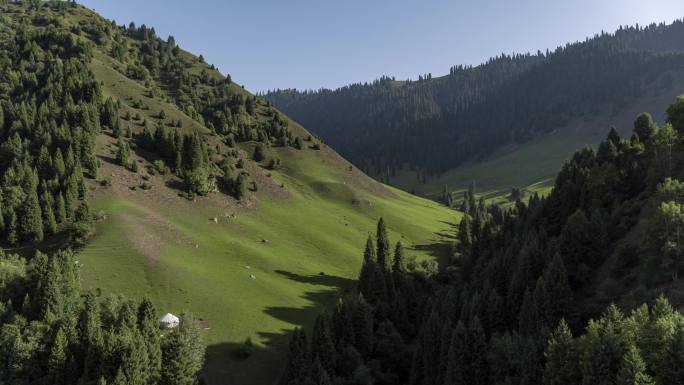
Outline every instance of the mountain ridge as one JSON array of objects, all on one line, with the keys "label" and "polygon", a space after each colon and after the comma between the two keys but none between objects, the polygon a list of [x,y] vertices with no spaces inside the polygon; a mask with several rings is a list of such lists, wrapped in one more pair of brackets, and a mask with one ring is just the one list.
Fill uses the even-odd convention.
[{"label": "mountain ridge", "polygon": [[596,116],[602,110],[608,110],[609,114],[619,114],[632,104],[653,104],[645,91],[681,83],[683,47],[679,38],[684,34],[681,19],[669,24],[654,24],[644,27],[621,28],[614,34],[603,34],[561,47],[552,52],[498,56],[477,67],[461,66],[452,68],[451,74],[434,78],[430,75],[421,76],[418,81],[398,82],[386,76],[372,83],[355,84],[333,90],[305,91],[281,90],[263,95],[289,115],[309,127],[361,168],[384,181],[392,181],[401,171],[409,171],[417,176],[412,188],[464,163],[488,156],[497,149],[508,144],[523,144],[579,120]]}]

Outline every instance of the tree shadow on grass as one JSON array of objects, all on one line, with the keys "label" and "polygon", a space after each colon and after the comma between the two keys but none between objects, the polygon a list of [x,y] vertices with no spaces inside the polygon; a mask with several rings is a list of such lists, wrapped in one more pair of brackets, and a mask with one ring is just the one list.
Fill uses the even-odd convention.
[{"label": "tree shadow on grass", "polygon": [[290,336],[294,327],[302,327],[309,331],[319,313],[330,308],[341,294],[353,290],[355,280],[337,276],[322,274],[302,275],[282,270],[275,270],[277,274],[289,280],[314,286],[312,290],[306,291],[300,296],[309,303],[301,307],[276,306],[268,307],[263,312],[274,318],[293,325],[292,329],[282,329],[278,332],[257,332],[252,337],[259,340],[263,346],[255,346],[248,358],[241,357],[238,353],[243,347],[243,342],[214,344],[207,347],[206,361],[203,376],[208,385],[230,384],[241,385],[270,385],[275,384],[282,374],[286,360]]},{"label": "tree shadow on grass", "polygon": [[426,243],[413,245],[409,250],[418,251],[425,253],[437,260],[440,268],[446,267],[451,258],[453,247],[453,245],[457,238],[456,233],[458,225],[450,222],[442,221],[441,222],[450,226],[452,231],[444,231],[434,234],[438,237],[432,239],[430,242]]},{"label": "tree shadow on grass", "polygon": [[[250,356],[245,359],[237,354],[245,345],[241,342],[213,344],[207,347],[207,358],[203,374],[206,384],[211,385],[229,384],[234,385],[272,385],[277,384],[284,371],[290,336],[294,327],[303,327],[310,334],[310,329],[316,318],[321,312],[331,309],[336,300],[344,293],[353,291],[356,280],[325,274],[301,275],[290,271],[276,270],[277,274],[289,280],[312,286],[300,296],[308,305],[298,307],[284,306],[272,306],[264,309],[264,313],[278,320],[291,324],[293,328],[284,328],[277,332],[256,332],[251,336],[262,344],[254,347]],[[449,256],[455,233],[447,234],[436,234],[431,242],[415,245],[412,250],[425,252],[444,264]],[[457,227],[449,222],[449,226]]]}]

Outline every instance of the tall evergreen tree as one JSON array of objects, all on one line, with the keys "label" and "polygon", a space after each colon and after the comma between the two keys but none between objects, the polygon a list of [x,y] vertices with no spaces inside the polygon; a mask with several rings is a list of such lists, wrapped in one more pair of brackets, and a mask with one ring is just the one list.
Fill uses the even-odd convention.
[{"label": "tall evergreen tree", "polygon": [[403,247],[401,242],[397,242],[395,247],[393,263],[392,264],[392,271],[395,273],[400,273],[404,272],[404,254]]},{"label": "tall evergreen tree", "polygon": [[332,334],[329,317],[325,314],[318,316],[314,325],[311,341],[311,357],[314,359],[319,361],[326,373],[334,373],[335,365],[335,358],[336,354],[334,342],[332,338]]},{"label": "tall evergreen tree", "polygon": [[654,385],[654,381],[647,373],[646,366],[637,348],[633,346],[628,349],[628,350],[623,357],[616,381],[616,385]]},{"label": "tall evergreen tree", "polygon": [[377,257],[378,265],[383,269],[387,269],[390,258],[390,249],[389,242],[386,225],[383,218],[380,218],[377,225],[376,239],[377,251]]},{"label": "tall evergreen tree", "polygon": [[579,359],[576,345],[571,332],[565,320],[561,319],[555,331],[551,334],[544,354],[546,361],[543,377],[543,381],[544,385],[580,385],[581,377],[578,363]]}]

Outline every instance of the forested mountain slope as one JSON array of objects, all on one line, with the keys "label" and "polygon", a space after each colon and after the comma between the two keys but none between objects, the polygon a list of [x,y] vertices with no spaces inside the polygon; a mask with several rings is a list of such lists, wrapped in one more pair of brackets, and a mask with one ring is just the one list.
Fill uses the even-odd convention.
[{"label": "forested mountain slope", "polygon": [[[295,326],[310,327],[318,311],[332,304],[340,291],[350,289],[362,257],[355,251],[364,241],[367,229],[381,216],[392,222],[391,234],[404,242],[417,270],[435,271],[435,258],[444,257],[449,237],[443,233],[460,216],[455,211],[375,182],[265,101],[250,94],[201,58],[180,49],[172,37],[161,39],[152,28],[131,24],[122,26],[72,2],[0,2],[0,167],[2,172],[0,230],[3,246],[16,255],[2,257],[2,325],[0,379],[8,383],[70,384],[75,383],[193,383],[205,352],[196,342],[206,345],[206,361],[199,375],[208,384],[272,384],[282,369],[288,336]],[[160,341],[151,324],[165,312],[193,314],[184,318],[183,328]],[[55,252],[70,245],[75,252]],[[52,256],[33,256],[36,249]],[[136,300],[118,298],[119,293]],[[88,295],[82,297],[79,284]]]},{"label": "forested mountain slope", "polygon": [[628,140],[612,129],[596,150],[589,148],[577,151],[556,176],[553,189],[547,197],[533,196],[527,203],[519,201],[510,209],[487,205],[472,194],[467,194],[450,265],[432,278],[405,270],[401,245],[392,250],[384,222],[379,222],[375,237],[367,240],[357,291],[341,298],[335,310],[320,315],[311,334],[300,330],[291,339],[288,366],[282,384],[400,384],[423,385],[474,384],[478,385],[505,384],[585,385],[592,384],[681,384],[684,357],[684,294],[681,275],[684,270],[684,244],[680,235],[684,225],[684,172],[684,94],[667,108],[667,124],[658,127],[647,112],[636,117]]},{"label": "forested mountain slope", "polygon": [[[354,84],[334,90],[303,91],[279,89],[264,96],[290,116],[314,131],[354,163],[368,172],[409,190],[466,162],[478,162],[534,140],[541,140],[554,131],[576,131],[583,123],[599,118],[607,133],[608,125],[630,117],[632,109],[648,110],[654,104],[653,100],[665,95],[670,98],[682,90],[684,59],[684,24],[681,20],[669,25],[664,24],[623,28],[612,34],[603,33],[585,41],[566,45],[551,52],[498,56],[479,66],[451,68],[449,75],[440,77],[422,76],[416,81],[399,81],[384,77],[372,83]],[[568,145],[597,143],[590,130],[577,138],[569,134]],[[439,191],[445,182],[458,182],[455,177],[440,181]],[[571,148],[562,154],[569,157],[576,148]],[[553,168],[561,166],[557,160]]]}]

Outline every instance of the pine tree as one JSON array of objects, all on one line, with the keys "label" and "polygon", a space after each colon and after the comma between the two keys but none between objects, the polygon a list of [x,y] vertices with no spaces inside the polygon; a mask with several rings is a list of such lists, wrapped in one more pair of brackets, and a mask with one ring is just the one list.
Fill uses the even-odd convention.
[{"label": "pine tree", "polygon": [[548,316],[549,325],[555,325],[563,318],[573,314],[572,303],[573,305],[573,294],[568,281],[568,278],[563,261],[559,254],[555,254],[553,258],[543,273],[543,280],[547,297],[550,299],[547,304],[546,313]]},{"label": "pine tree", "polygon": [[666,343],[664,352],[660,353],[662,354],[661,372],[657,380],[659,384],[666,385],[671,385],[680,384],[682,379],[684,376],[684,323],[681,320],[674,325],[674,330],[671,336]]},{"label": "pine tree", "polygon": [[66,372],[67,354],[67,338],[62,328],[59,328],[57,332],[54,340],[51,346],[50,355],[48,361],[48,375],[50,379],[50,383],[56,385],[67,384]]},{"label": "pine tree", "polygon": [[465,384],[469,382],[467,364],[468,366],[468,353],[469,349],[468,334],[463,322],[459,321],[453,331],[447,358],[448,361],[444,384]]},{"label": "pine tree", "polygon": [[258,143],[255,147],[253,152],[253,156],[252,157],[254,161],[259,162],[263,161],[265,158],[265,147],[262,143]]},{"label": "pine tree", "polygon": [[241,200],[246,196],[247,192],[247,178],[245,174],[243,173],[239,173],[236,179],[234,189],[233,195],[237,200]]},{"label": "pine tree", "polygon": [[58,194],[56,199],[55,216],[57,223],[63,223],[67,218],[67,216],[65,202],[64,198],[61,192]]},{"label": "pine tree", "polygon": [[364,251],[364,257],[358,281],[358,289],[360,293],[366,297],[371,296],[372,288],[374,287],[375,269],[375,248],[371,237],[369,234]]},{"label": "pine tree", "polygon": [[289,348],[288,358],[283,379],[284,384],[297,383],[306,379],[310,371],[310,358],[306,336],[303,330],[297,328],[294,331],[290,341]]},{"label": "pine tree", "polygon": [[45,186],[41,195],[41,205],[42,221],[44,228],[44,234],[54,234],[57,229],[57,223],[55,217],[53,206],[53,201],[52,197],[48,192]]},{"label": "pine tree", "polygon": [[85,380],[94,380],[100,372],[102,361],[102,355],[104,347],[103,337],[101,327],[102,327],[99,308],[99,304],[92,294],[87,294],[84,303],[84,308],[79,319],[79,334],[81,338],[81,347],[85,350],[83,360],[83,371],[82,378]]},{"label": "pine tree", "polygon": [[403,247],[401,243],[402,242],[397,242],[395,247],[394,256],[392,267],[393,272],[398,273],[404,272],[404,254]]},{"label": "pine tree", "polygon": [[489,370],[487,362],[487,340],[479,318],[475,315],[472,319],[468,327],[468,340],[469,350],[468,354],[469,358],[468,360],[469,364],[468,366],[467,377],[472,385],[485,385],[489,384]]},{"label": "pine tree", "polygon": [[329,373],[322,364],[317,356],[314,360],[312,367],[310,379],[313,382],[312,385],[332,385],[332,381],[331,381]]},{"label": "pine tree", "polygon": [[383,269],[387,269],[390,258],[390,249],[386,226],[383,218],[380,218],[377,225],[376,239],[377,249],[377,257],[378,265]]},{"label": "pine tree", "polygon": [[561,319],[558,326],[549,338],[546,349],[544,354],[546,361],[543,377],[543,381],[544,385],[576,385],[580,384],[580,374],[578,362],[577,348],[571,332],[565,320]]},{"label": "pine tree", "polygon": [[30,189],[25,200],[20,208],[19,216],[20,220],[19,227],[19,234],[22,239],[28,241],[42,241],[43,237],[43,230],[42,215],[37,195],[34,189]]},{"label": "pine tree", "polygon": [[336,354],[335,347],[332,337],[332,334],[329,317],[325,314],[323,314],[318,316],[314,325],[311,342],[311,357],[319,361],[322,366],[327,373],[333,373],[335,366],[335,358]]},{"label": "pine tree", "polygon": [[523,300],[518,319],[519,319],[519,334],[526,336],[532,336],[539,332],[539,328],[540,328],[538,311],[533,298],[528,288],[525,289]]},{"label": "pine tree", "polygon": [[621,366],[620,367],[617,378],[616,385],[654,385],[654,381],[647,373],[646,366],[637,348],[633,346],[628,349],[628,350],[623,357]]},{"label": "pine tree", "polygon": [[367,357],[372,352],[373,342],[373,318],[372,309],[361,295],[355,304],[355,308],[353,314],[353,320],[355,340],[355,346],[356,348],[362,356]]},{"label": "pine tree", "polygon": [[144,378],[146,384],[154,384],[158,383],[161,376],[161,366],[162,354],[160,346],[160,337],[156,317],[156,311],[153,304],[148,298],[144,298],[138,307],[137,321],[139,331],[144,342],[146,355],[145,367],[146,369]]},{"label": "pine tree", "polygon": [[118,150],[117,148],[116,159],[118,165],[124,166],[128,166],[130,157],[130,149],[127,143],[122,139],[124,138],[119,138],[117,144]]},{"label": "pine tree", "polygon": [[194,319],[186,315],[182,315],[180,325],[164,337],[162,345],[161,384],[195,385],[197,380],[196,376],[202,366],[204,358],[204,347],[196,325]]},{"label": "pine tree", "polygon": [[674,128],[679,132],[684,132],[684,95],[679,95],[676,99],[674,103],[669,106],[667,110],[667,114],[668,122],[672,124],[673,128]]}]

